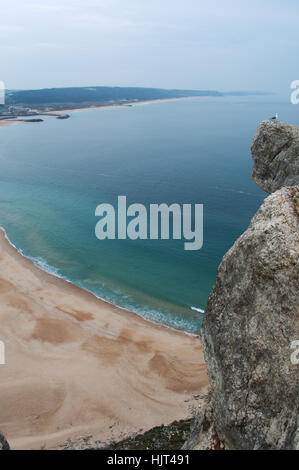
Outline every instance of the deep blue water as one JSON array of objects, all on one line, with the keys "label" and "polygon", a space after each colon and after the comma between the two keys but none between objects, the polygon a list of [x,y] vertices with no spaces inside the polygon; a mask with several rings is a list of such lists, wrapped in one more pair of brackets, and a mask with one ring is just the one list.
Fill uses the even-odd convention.
[{"label": "deep blue water", "polygon": [[[187,330],[199,331],[202,316],[190,307],[204,309],[222,257],[247,226],[266,195],[251,179],[252,165],[250,146],[259,122],[278,111],[282,120],[299,125],[299,108],[275,97],[252,98],[208,98],[157,103],[119,109],[109,109],[72,113],[71,119],[63,121],[50,117],[43,123],[25,123],[0,129],[0,223],[18,249],[44,267],[111,302],[134,311],[149,319]],[[94,214],[96,206],[104,201],[116,204],[118,195],[126,195],[129,203],[193,203],[204,203],[204,245],[200,251],[184,251],[182,241],[150,240],[97,240],[94,230],[97,220]]]}]

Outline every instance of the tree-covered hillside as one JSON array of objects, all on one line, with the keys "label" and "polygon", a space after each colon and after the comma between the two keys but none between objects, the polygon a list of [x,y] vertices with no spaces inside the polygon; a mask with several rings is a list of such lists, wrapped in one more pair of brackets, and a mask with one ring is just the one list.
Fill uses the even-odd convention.
[{"label": "tree-covered hillside", "polygon": [[197,96],[221,96],[221,92],[213,91],[187,90],[172,90],[149,88],[119,87],[76,87],[72,88],[56,88],[36,90],[8,91],[6,95],[6,105],[23,105],[33,107],[56,105],[81,105],[103,104],[111,102],[126,102],[173,98]]}]

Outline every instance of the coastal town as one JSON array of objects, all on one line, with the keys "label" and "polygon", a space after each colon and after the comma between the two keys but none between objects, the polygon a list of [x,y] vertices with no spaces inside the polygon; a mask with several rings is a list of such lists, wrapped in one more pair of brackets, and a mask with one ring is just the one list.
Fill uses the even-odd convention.
[{"label": "coastal town", "polygon": [[34,109],[29,107],[14,105],[7,106],[3,105],[5,106],[0,107],[0,121],[8,121],[6,120],[29,122],[41,122],[44,120],[39,116],[47,115],[47,116],[51,115],[59,119],[67,119],[71,116],[68,114],[55,112],[53,108],[49,107],[46,107],[42,110]]}]

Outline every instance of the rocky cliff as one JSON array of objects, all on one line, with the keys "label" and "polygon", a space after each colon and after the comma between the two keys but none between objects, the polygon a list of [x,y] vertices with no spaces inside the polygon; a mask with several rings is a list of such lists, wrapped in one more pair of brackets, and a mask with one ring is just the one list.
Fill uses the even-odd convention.
[{"label": "rocky cliff", "polygon": [[251,222],[249,227],[224,257],[218,271],[216,281],[208,301],[201,335],[211,388],[211,393],[205,409],[197,418],[197,424],[184,448],[201,449],[294,449],[299,447],[298,424],[298,366],[291,362],[291,342],[299,339],[299,185],[298,170],[298,128],[275,122],[263,122],[260,126],[252,147],[253,158],[255,163],[254,178],[262,188],[268,191],[280,189],[267,198]]},{"label": "rocky cliff", "polygon": [[275,121],[264,121],[260,126],[253,142],[251,149],[254,163],[253,178],[258,185],[266,192],[271,193],[285,186],[293,186],[299,183],[299,128]]}]

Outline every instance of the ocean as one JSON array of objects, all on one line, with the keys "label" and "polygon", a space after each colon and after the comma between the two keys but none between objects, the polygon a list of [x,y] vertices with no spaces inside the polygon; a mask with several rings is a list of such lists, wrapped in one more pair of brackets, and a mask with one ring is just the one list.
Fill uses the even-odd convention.
[{"label": "ocean", "polygon": [[[46,117],[44,123],[26,123],[0,128],[0,224],[5,230],[9,239],[19,250],[42,268],[92,292],[107,301],[135,312],[148,320],[193,333],[199,332],[204,310],[222,257],[248,225],[266,195],[251,179],[252,167],[250,147],[259,123],[279,111],[282,121],[299,125],[299,107],[290,104],[288,98],[250,96],[245,97],[202,98],[152,103],[129,107],[73,112],[69,120],[58,120],[53,117]],[[185,251],[182,240],[98,240],[95,235],[95,208],[102,203],[110,203],[116,206],[118,195],[126,195],[128,203],[157,204],[204,204],[204,247],[198,251]]]}]

